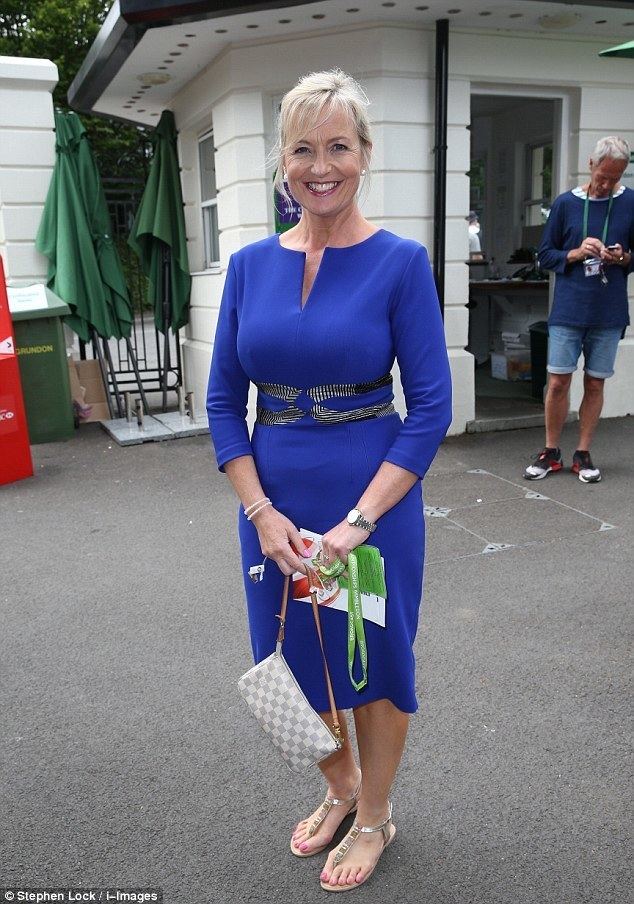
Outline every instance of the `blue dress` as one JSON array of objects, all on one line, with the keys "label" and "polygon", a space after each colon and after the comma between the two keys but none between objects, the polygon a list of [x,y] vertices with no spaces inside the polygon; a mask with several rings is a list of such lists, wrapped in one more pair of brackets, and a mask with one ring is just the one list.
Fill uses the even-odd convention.
[{"label": "blue dress", "polygon": [[[282,246],[276,234],[233,253],[229,263],[214,344],[207,401],[210,429],[219,467],[237,456],[253,455],[264,493],[298,527],[323,534],[340,522],[357,503],[384,460],[424,477],[451,422],[451,382],[442,321],[427,253],[421,245],[381,229],[362,242],[345,248],[326,247],[311,291],[303,308],[301,304],[305,254]],[[337,707],[344,710],[386,697],[404,712],[416,711],[414,643],[422,590],[425,532],[419,479],[403,499],[383,515],[368,542],[380,548],[385,564],[387,590],[386,627],[364,620],[368,654],[368,684],[357,692],[348,676],[346,612],[322,606],[320,611],[326,651]],[[269,655],[275,648],[283,575],[274,562],[267,562],[263,581],[253,584],[247,569],[263,561],[257,533],[240,505],[238,519],[251,641],[256,663]],[[289,602],[283,653],[312,706],[321,713],[329,709],[319,646],[310,604]],[[390,381],[377,379],[389,373],[397,357],[407,408],[405,421],[392,409]],[[250,381],[258,385],[258,406],[265,410],[250,435],[245,419]],[[376,381],[377,388],[355,387],[354,394],[306,392],[317,386],[335,390]],[[353,410],[363,419],[339,422],[336,412]]]}]

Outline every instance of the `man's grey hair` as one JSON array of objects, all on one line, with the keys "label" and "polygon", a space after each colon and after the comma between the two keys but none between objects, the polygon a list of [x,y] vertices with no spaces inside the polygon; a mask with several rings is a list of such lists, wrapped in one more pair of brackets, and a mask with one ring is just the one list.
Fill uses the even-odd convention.
[{"label": "man's grey hair", "polygon": [[630,148],[627,142],[622,138],[618,136],[607,136],[598,140],[592,153],[591,158],[594,164],[600,163],[603,159],[608,158],[630,161]]}]

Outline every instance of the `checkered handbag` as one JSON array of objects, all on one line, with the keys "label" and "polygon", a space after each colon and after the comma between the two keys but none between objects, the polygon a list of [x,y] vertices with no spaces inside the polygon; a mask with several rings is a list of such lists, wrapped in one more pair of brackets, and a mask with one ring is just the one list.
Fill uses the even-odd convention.
[{"label": "checkered handbag", "polygon": [[329,756],[343,746],[334,697],[324,650],[316,596],[313,592],[311,598],[322,654],[333,725],[332,731],[311,706],[296,680],[282,653],[285,620],[290,580],[287,575],[284,585],[276,650],[268,657],[248,670],[238,681],[238,689],[253,715],[275,746],[290,769],[299,773]]}]

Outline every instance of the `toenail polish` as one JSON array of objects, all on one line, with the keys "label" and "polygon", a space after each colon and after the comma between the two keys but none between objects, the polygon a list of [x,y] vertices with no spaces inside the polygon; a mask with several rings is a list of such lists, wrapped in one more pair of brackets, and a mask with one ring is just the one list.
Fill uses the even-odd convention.
[{"label": "toenail polish", "polygon": [[300,850],[304,851],[307,850],[308,846],[305,842],[300,845]]}]

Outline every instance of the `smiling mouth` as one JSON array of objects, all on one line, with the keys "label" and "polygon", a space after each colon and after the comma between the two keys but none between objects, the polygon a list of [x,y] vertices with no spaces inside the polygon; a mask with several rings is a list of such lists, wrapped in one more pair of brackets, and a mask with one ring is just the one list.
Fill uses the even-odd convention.
[{"label": "smiling mouth", "polygon": [[311,182],[305,183],[310,192],[315,195],[323,196],[333,193],[340,183],[339,181],[332,181],[330,182],[325,182],[321,183],[317,182]]}]

